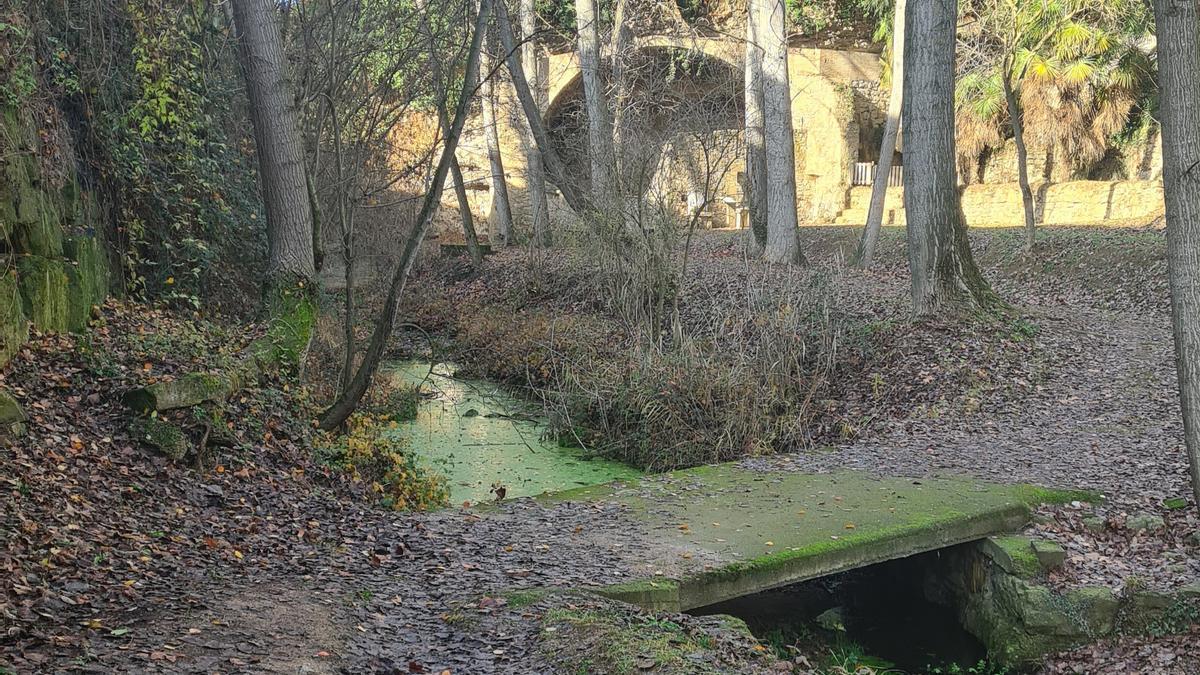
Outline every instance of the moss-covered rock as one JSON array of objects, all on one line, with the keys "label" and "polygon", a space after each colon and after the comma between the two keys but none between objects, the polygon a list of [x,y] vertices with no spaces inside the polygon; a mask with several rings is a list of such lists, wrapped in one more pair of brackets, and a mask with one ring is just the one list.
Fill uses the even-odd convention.
[{"label": "moss-covered rock", "polygon": [[235,391],[238,383],[226,375],[206,373],[190,373],[175,380],[162,382],[129,391],[124,398],[125,404],[136,411],[143,412],[161,411],[194,406],[203,403],[223,400]]},{"label": "moss-covered rock", "polygon": [[7,362],[28,338],[29,322],[24,310],[15,270],[11,270],[0,275],[0,366]]},{"label": "moss-covered rock", "polygon": [[178,425],[156,416],[136,418],[131,424],[130,431],[131,435],[147,445],[157,450],[174,461],[180,461],[185,458],[191,448],[191,444],[186,435]]},{"label": "moss-covered rock", "polygon": [[63,254],[63,234],[61,210],[60,205],[51,197],[40,191],[34,191],[31,197],[22,198],[21,204],[33,202],[32,213],[26,213],[24,206],[19,214],[12,233],[14,249],[19,252],[49,258],[60,258]]},{"label": "moss-covered rock", "polygon": [[67,293],[68,281],[64,265],[61,261],[53,260],[37,256],[22,256],[17,259],[18,281],[24,311],[39,331],[64,331],[67,327]]},{"label": "moss-covered rock", "polygon": [[1031,538],[1020,536],[989,537],[981,545],[981,552],[1008,573],[1023,579],[1030,579],[1034,577],[1040,572],[1041,566],[1032,546]]},{"label": "moss-covered rock", "polygon": [[69,237],[64,243],[64,252],[71,263],[66,268],[68,279],[68,328],[73,331],[79,331],[86,328],[94,306],[102,303],[107,295],[108,289],[107,265],[100,240],[94,237],[81,237]]},{"label": "moss-covered rock", "polygon": [[23,423],[26,419],[25,413],[17,401],[6,391],[0,388],[0,424],[5,426],[17,423]]}]

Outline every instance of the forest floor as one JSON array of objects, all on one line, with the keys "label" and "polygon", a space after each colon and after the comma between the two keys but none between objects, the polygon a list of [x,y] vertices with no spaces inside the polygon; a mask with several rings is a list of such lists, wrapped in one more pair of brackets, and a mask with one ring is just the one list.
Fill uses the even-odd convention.
[{"label": "forest floor", "polygon": [[[617,505],[515,501],[496,511],[385,512],[361,500],[361,490],[314,462],[306,446],[308,409],[271,379],[235,398],[226,414],[235,443],[198,467],[177,466],[138,447],[118,399],[129,386],[222,359],[251,337],[173,315],[113,304],[92,337],[42,336],[15,358],[2,380],[29,413],[28,435],[3,449],[4,531],[0,671],[169,672],[288,672],[489,673],[550,672],[595,629],[617,647],[627,632],[669,629],[672,637],[660,651],[627,655],[629,668],[662,672],[773,672],[782,666],[750,638],[700,617],[658,617],[568,590],[618,582],[647,564],[644,547],[628,537],[627,517]],[[1176,396],[1161,231],[1080,229],[1051,231],[1032,259],[1019,253],[1019,233],[975,232],[973,243],[986,274],[1021,317],[998,328],[959,330],[940,324],[902,327],[907,286],[900,233],[887,231],[877,270],[850,274],[841,299],[881,323],[898,323],[866,379],[875,391],[840,407],[846,438],[822,450],[744,460],[760,470],[827,470],[844,466],[903,476],[956,475],[1097,489],[1108,499],[1093,512],[1069,506],[1045,509],[1032,529],[1067,546],[1069,562],[1052,583],[1167,586],[1200,576],[1200,511],[1164,508],[1163,499],[1188,495]],[[1200,672],[1200,632],[1180,636],[1118,639],[1047,659],[1045,672]],[[704,307],[732,298],[758,265],[742,261],[731,234],[703,236],[689,289],[694,320],[703,321]],[[520,276],[524,254],[513,251],[489,259],[486,280],[454,283],[454,293],[503,293],[504,279]],[[805,230],[815,260],[829,263],[853,241],[848,227]],[[591,289],[546,294],[545,311],[574,311]],[[1162,527],[1131,529],[1130,516],[1161,516]],[[523,588],[564,588],[553,598],[516,592]],[[906,406],[873,405],[872,396]]]}]

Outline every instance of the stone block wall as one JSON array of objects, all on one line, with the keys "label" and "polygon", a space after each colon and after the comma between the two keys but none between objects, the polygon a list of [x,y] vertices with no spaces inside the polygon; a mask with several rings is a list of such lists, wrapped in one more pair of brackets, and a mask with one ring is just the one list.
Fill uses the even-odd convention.
[{"label": "stone block wall", "polygon": [[4,265],[0,279],[0,364],[6,363],[28,338],[30,328],[40,331],[64,331],[85,329],[92,307],[102,302],[109,292],[109,268],[105,245],[92,226],[98,221],[96,204],[88,193],[80,189],[74,169],[55,175],[42,163],[49,153],[44,153],[37,125],[24,111],[8,105],[0,110],[0,264]]}]

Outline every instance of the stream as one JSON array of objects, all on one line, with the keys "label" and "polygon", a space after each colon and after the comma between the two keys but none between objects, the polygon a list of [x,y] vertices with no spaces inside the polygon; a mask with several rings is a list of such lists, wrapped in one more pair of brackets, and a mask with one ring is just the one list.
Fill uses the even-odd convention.
[{"label": "stream", "polygon": [[581,449],[562,447],[550,436],[540,408],[492,382],[455,377],[453,364],[421,362],[398,362],[388,364],[385,369],[398,383],[420,386],[423,395],[415,420],[400,423],[395,432],[405,438],[417,456],[448,479],[453,504],[494,500],[493,485],[503,486],[506,498],[523,497],[639,477],[642,472],[624,464],[590,456]]}]

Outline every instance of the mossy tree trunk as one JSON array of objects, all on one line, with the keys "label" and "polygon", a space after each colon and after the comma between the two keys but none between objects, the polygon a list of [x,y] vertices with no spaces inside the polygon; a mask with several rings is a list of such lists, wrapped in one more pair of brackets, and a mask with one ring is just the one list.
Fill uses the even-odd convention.
[{"label": "mossy tree trunk", "polygon": [[1178,377],[1193,490],[1196,501],[1200,505],[1200,76],[1200,17],[1195,0],[1155,0],[1154,5],[1158,39],[1158,54],[1166,211],[1169,274]]},{"label": "mossy tree trunk", "polygon": [[913,309],[915,316],[928,316],[957,307],[978,308],[996,304],[998,300],[978,269],[973,258],[961,212],[956,173],[954,92],[957,6],[957,0],[924,0],[907,8],[906,33],[914,38],[906,42],[906,69],[902,125],[905,131],[905,201]]}]

